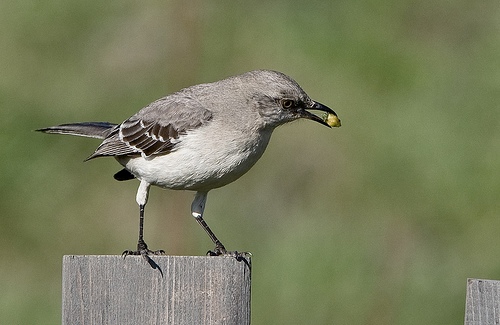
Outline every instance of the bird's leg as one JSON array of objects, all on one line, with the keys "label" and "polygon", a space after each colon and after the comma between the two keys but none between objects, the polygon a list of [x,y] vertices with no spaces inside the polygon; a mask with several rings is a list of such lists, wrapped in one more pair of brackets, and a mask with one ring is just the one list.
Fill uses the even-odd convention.
[{"label": "bird's leg", "polygon": [[210,228],[204,220],[201,215],[197,217],[195,217],[196,221],[200,224],[207,233],[215,245],[214,251],[208,251],[208,254],[212,256],[224,255],[228,253],[224,246],[211,230]]},{"label": "bird's leg", "polygon": [[207,197],[207,192],[197,192],[194,200],[192,204],[192,214],[195,219],[202,227],[206,232],[215,245],[214,251],[208,251],[208,255],[216,256],[220,255],[224,255],[228,254],[227,250],[221,242],[212,231],[208,225],[203,218],[203,214]]},{"label": "bird's leg", "polygon": [[144,216],[144,211],[145,205],[142,205],[142,203],[139,207],[140,210],[139,235],[137,247],[137,251],[140,252],[146,251],[147,252],[152,252],[150,251],[149,251],[148,247],[143,238],[143,234]]},{"label": "bird's leg", "polygon": [[145,181],[141,181],[137,194],[136,199],[139,206],[140,217],[139,224],[139,235],[137,247],[136,251],[127,250],[122,253],[123,256],[132,255],[142,255],[145,259],[149,261],[148,254],[159,255],[166,253],[162,250],[153,251],[149,249],[143,238],[144,212],[145,206],[147,202],[149,192],[150,184]]}]

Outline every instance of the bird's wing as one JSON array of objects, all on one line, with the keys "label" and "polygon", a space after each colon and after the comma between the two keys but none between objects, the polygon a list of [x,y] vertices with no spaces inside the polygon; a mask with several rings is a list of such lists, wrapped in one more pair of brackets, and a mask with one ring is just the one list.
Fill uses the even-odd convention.
[{"label": "bird's wing", "polygon": [[160,99],[147,106],[115,128],[88,159],[91,159],[99,156],[142,155],[146,157],[150,157],[156,155],[162,155],[171,152],[180,141],[180,136],[209,122],[213,114],[196,100],[185,95],[174,94]]}]

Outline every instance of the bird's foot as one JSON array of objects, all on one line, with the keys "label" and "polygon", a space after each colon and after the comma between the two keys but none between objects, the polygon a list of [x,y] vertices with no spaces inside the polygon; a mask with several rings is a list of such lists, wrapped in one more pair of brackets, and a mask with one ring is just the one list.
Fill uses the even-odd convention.
[{"label": "bird's foot", "polygon": [[228,252],[224,246],[219,240],[218,242],[217,240],[216,245],[213,251],[209,250],[207,253],[208,256],[217,256],[226,255],[230,255],[231,252]]},{"label": "bird's foot", "polygon": [[123,258],[129,255],[140,255],[144,257],[147,261],[149,255],[164,255],[166,251],[162,250],[158,250],[154,251],[149,249],[147,245],[143,240],[139,240],[137,247],[137,250],[134,251],[130,250],[125,250],[122,254]]},{"label": "bird's foot", "polygon": [[158,269],[162,277],[163,277],[163,273],[161,269],[157,263],[148,256],[151,255],[164,255],[166,251],[162,250],[159,250],[153,251],[149,249],[148,248],[146,243],[141,239],[140,239],[137,246],[137,250],[135,251],[129,250],[125,250],[122,254],[123,258],[124,258],[129,255],[141,255],[146,262],[154,269]]},{"label": "bird's foot", "polygon": [[221,242],[217,242],[215,247],[213,251],[208,251],[207,254],[209,256],[228,256],[233,257],[239,261],[247,261],[247,258],[251,257],[253,255],[249,252],[228,251],[227,251],[223,244]]}]

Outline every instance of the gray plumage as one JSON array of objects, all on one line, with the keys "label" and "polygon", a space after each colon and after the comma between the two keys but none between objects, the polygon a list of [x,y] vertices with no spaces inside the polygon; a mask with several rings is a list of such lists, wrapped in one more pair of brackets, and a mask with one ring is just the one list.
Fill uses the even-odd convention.
[{"label": "gray plumage", "polygon": [[[192,205],[192,214],[208,233],[216,245],[215,254],[224,254],[226,250],[209,229],[202,217],[208,191],[232,182],[248,171],[264,152],[273,130],[278,126],[300,118],[310,119],[329,127],[333,125],[307,110],[317,110],[326,112],[337,119],[339,127],[340,122],[334,112],[326,106],[312,100],[293,79],[279,72],[267,70],[257,70],[215,82],[189,87],[155,101],[118,125],[105,122],[87,122],[61,125],[37,130],[47,133],[69,134],[104,139],[89,159],[104,156],[114,156],[125,169],[114,175],[117,180],[125,180],[135,177],[141,181],[136,200],[141,208],[141,218],[151,184],[166,188],[194,190],[198,193]],[[127,255],[139,253],[145,256],[151,252],[142,239],[142,227],[137,251],[127,251]]]},{"label": "gray plumage", "polygon": [[101,139],[105,139],[110,133],[117,125],[117,124],[106,122],[82,122],[80,123],[76,123],[64,124],[56,126],[44,128],[36,130],[42,132],[46,133],[59,134],[64,134],[80,136]]}]

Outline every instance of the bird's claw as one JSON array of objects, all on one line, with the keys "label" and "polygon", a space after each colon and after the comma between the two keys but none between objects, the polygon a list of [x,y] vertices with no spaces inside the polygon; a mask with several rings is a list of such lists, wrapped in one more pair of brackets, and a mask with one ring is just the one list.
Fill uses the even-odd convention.
[{"label": "bird's claw", "polygon": [[144,240],[139,240],[137,247],[137,250],[134,251],[130,250],[126,250],[121,254],[124,258],[129,255],[140,255],[144,257],[147,261],[149,255],[164,255],[166,251],[162,250],[158,250],[154,251],[150,250]]},{"label": "bird's claw", "polygon": [[236,258],[238,261],[245,260],[253,255],[249,252],[228,251],[227,251],[225,247],[221,244],[223,243],[218,242],[215,247],[213,251],[208,251],[207,254],[209,256],[227,256]]},{"label": "bird's claw", "polygon": [[137,251],[127,250],[125,250],[122,254],[124,260],[126,256],[131,255],[141,255],[146,262],[154,269],[158,269],[162,277],[163,277],[163,273],[161,269],[155,261],[148,256],[151,255],[162,255],[166,254],[164,250],[159,250],[153,251],[147,248],[147,245],[143,242],[139,242]]},{"label": "bird's claw", "polygon": [[231,255],[232,252],[228,252],[224,246],[219,240],[218,242],[217,240],[216,245],[213,251],[209,250],[207,253],[208,256],[216,256],[227,255]]},{"label": "bird's claw", "polygon": [[140,255],[144,256],[155,255],[165,255],[165,251],[163,250],[158,250],[154,251],[147,249],[141,249],[143,250],[138,250],[134,251],[130,250],[125,250],[122,254],[123,257],[125,257],[129,255]]}]

